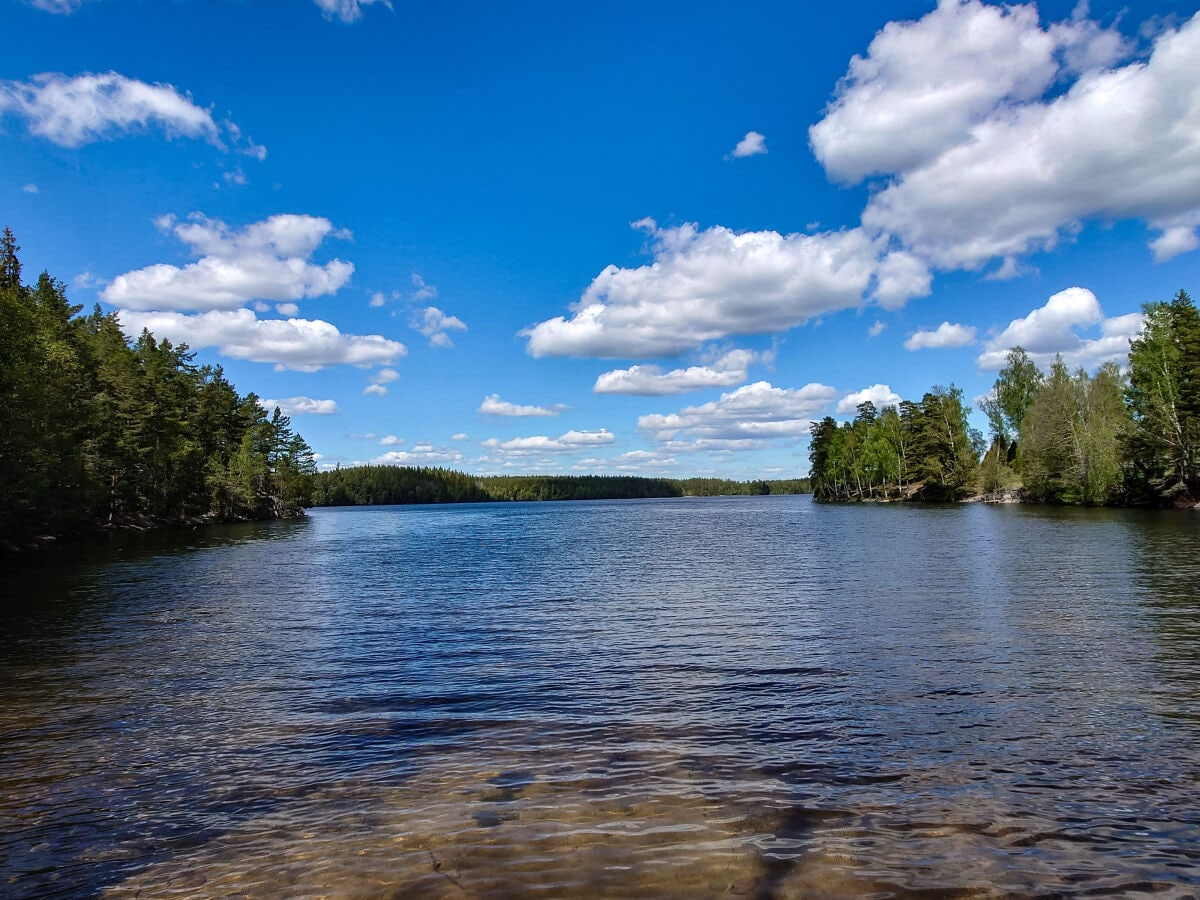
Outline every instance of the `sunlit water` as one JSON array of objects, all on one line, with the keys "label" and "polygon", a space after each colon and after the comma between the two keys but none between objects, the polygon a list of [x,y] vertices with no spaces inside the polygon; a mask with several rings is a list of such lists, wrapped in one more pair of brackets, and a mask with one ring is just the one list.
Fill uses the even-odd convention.
[{"label": "sunlit water", "polygon": [[3,561],[5,590],[19,602],[0,624],[0,895],[11,897],[733,897],[1082,895],[1104,893],[1200,896],[1200,518],[1195,514],[980,507],[821,506],[799,497],[316,510],[304,521],[197,531],[28,564]]}]

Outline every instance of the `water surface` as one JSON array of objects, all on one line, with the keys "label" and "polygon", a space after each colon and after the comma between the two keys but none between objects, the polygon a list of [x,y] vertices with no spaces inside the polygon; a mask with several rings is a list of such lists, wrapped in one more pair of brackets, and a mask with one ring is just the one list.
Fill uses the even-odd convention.
[{"label": "water surface", "polygon": [[0,893],[6,896],[681,897],[1200,895],[1200,518],[1193,514],[979,507],[821,506],[794,496],[678,500],[314,510],[304,521],[210,529],[57,557],[4,574],[17,607],[0,620]]}]

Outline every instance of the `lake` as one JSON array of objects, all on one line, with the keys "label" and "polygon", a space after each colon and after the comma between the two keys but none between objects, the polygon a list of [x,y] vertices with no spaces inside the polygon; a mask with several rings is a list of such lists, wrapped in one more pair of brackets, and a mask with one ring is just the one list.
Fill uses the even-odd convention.
[{"label": "lake", "polygon": [[149,535],[2,564],[11,608],[0,621],[0,895],[8,897],[789,897],[1200,894],[1200,514],[1010,507],[821,506],[804,497],[740,497],[644,501],[316,509],[305,519]]}]

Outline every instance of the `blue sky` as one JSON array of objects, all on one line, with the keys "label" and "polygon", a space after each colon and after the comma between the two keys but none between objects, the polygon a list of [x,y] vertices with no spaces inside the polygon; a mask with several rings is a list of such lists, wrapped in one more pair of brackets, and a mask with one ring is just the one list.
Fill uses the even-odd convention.
[{"label": "blue sky", "polygon": [[957,384],[971,400],[988,391],[1006,348],[1021,342],[1045,365],[1057,354],[1088,368],[1123,356],[1142,305],[1197,286],[1200,206],[1200,22],[1193,3],[1105,1],[1004,6],[966,0],[822,6],[796,3],[415,4],[337,0],[1,0],[8,39],[0,63],[0,221],[16,233],[28,274],[45,269],[68,283],[72,302],[119,310],[127,328],[190,343],[200,362],[220,363],[239,389],[279,403],[327,466],[379,461],[475,471],[791,477],[807,473],[807,422],[828,414],[846,418],[858,400],[917,399],[934,384]]}]

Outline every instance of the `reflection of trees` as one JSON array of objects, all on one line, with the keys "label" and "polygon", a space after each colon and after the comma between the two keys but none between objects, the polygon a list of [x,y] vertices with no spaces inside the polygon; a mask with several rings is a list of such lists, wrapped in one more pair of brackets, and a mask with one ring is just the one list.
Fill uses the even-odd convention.
[{"label": "reflection of trees", "polygon": [[1157,693],[1166,706],[1165,715],[1200,719],[1196,703],[1200,689],[1200,516],[1187,510],[1139,514],[1135,540],[1137,581],[1145,620],[1156,638],[1157,650],[1153,664]]}]

